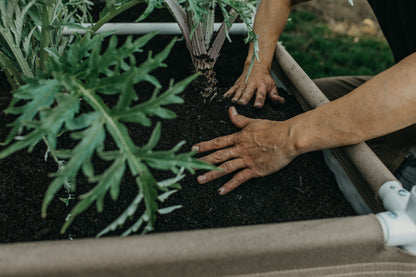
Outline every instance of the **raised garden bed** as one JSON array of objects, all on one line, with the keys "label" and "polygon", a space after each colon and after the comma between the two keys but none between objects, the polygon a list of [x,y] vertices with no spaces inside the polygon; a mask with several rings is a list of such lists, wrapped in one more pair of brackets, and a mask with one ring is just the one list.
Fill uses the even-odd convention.
[{"label": "raised garden bed", "polygon": [[[324,163],[321,153],[315,152],[299,156],[288,166],[275,174],[249,181],[228,195],[221,197],[216,192],[220,185],[229,177],[207,184],[201,185],[196,182],[196,176],[189,175],[181,183],[182,189],[170,198],[165,205],[180,204],[184,207],[170,214],[158,216],[154,232],[160,232],[282,222],[353,215],[354,213],[337,187],[334,177]],[[1,171],[0,196],[1,217],[0,242],[59,239],[89,237],[95,235],[119,215],[135,195],[136,188],[130,176],[124,177],[119,200],[115,203],[106,200],[104,213],[98,214],[93,207],[76,219],[67,234],[60,235],[59,230],[69,211],[65,204],[57,199],[53,203],[45,220],[40,218],[40,209],[43,195],[49,182],[48,173],[57,171],[54,161],[44,162],[45,147],[40,143],[30,155],[22,151],[0,162]],[[178,141],[187,140],[184,151],[188,151],[193,143],[238,131],[228,120],[227,110],[231,103],[227,100],[219,98],[204,104],[199,94],[198,84],[194,83],[182,95],[185,100],[184,104],[171,107],[178,115],[177,119],[163,122],[161,148],[172,148]],[[242,37],[233,37],[233,43],[226,43],[216,67],[221,92],[231,86],[240,73],[247,49]],[[261,110],[250,107],[238,107],[239,112],[250,117],[284,120],[302,112],[301,108],[292,95],[288,95],[281,90],[286,98],[286,104],[276,105],[269,103]],[[189,54],[183,42],[177,42],[167,61],[167,68],[158,70],[157,75],[166,85],[170,77],[179,80],[191,74]],[[146,46],[157,54],[172,38],[168,36],[157,36]],[[131,125],[131,130],[138,142],[144,144],[150,131],[140,127]],[[2,114],[1,136],[3,140],[7,133],[6,125],[12,118]],[[1,101],[1,110],[5,108],[10,100],[7,90],[3,87]],[[77,191],[80,195],[89,188],[88,184],[79,180]],[[150,96],[151,92],[145,86],[137,88],[142,97]],[[62,191],[60,195],[64,198],[66,192]]]}]

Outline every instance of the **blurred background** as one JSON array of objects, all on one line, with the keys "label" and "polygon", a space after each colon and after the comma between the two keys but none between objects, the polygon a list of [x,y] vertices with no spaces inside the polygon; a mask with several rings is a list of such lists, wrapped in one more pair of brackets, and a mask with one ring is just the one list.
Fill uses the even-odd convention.
[{"label": "blurred background", "polygon": [[374,75],[393,65],[393,57],[367,0],[354,0],[354,6],[350,5],[347,0],[315,0],[299,4],[291,11],[290,19],[280,40],[289,52],[311,78],[345,75]]}]

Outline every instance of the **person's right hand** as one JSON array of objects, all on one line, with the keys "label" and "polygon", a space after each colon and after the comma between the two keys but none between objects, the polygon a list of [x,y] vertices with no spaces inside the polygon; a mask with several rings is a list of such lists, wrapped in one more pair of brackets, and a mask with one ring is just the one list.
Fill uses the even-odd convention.
[{"label": "person's right hand", "polygon": [[273,121],[261,119],[254,119],[246,117],[237,113],[236,107],[229,107],[229,113],[230,119],[236,127],[241,128],[240,132],[221,137],[218,137],[211,140],[195,144],[191,149],[199,153],[209,153],[200,159],[211,164],[218,164],[220,170],[213,170],[198,176],[197,180],[201,185],[217,179],[225,175],[232,174],[237,171],[237,173],[217,191],[222,195],[224,195],[250,179],[265,176],[273,173],[281,169],[293,160],[298,154],[297,149],[293,143],[294,142],[291,123],[288,121]]},{"label": "person's right hand", "polygon": [[263,107],[266,97],[269,97],[271,100],[281,102],[279,103],[284,103],[285,99],[279,95],[275,82],[271,76],[269,69],[265,66],[255,62],[246,83],[246,78],[248,73],[249,65],[246,65],[242,74],[237,80],[233,86],[224,94],[224,97],[232,97],[232,102],[241,105],[246,105],[254,95],[255,97],[254,107],[260,108]]}]

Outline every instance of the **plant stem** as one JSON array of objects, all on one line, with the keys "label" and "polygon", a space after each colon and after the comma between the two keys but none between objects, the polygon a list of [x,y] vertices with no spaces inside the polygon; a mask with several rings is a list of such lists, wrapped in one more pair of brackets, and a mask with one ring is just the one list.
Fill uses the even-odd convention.
[{"label": "plant stem", "polygon": [[215,0],[212,0],[208,5],[208,13],[206,16],[205,20],[205,24],[203,24],[203,28],[205,44],[206,49],[209,49],[212,38],[212,36],[214,32],[215,12],[215,4],[216,4]]},{"label": "plant stem", "polygon": [[167,7],[169,11],[175,19],[184,37],[186,44],[187,47],[192,57],[192,46],[190,34],[190,30],[187,15],[184,9],[174,0],[165,0],[165,4]]},{"label": "plant stem", "polygon": [[50,4],[47,0],[44,7],[43,6],[42,17],[41,39],[40,42],[40,58],[39,62],[41,71],[46,69],[46,63],[48,56],[48,54],[45,48],[49,47],[51,40],[50,20],[51,2]]},{"label": "plant stem", "polygon": [[149,217],[149,222],[153,225],[152,218],[153,218],[152,214],[155,212],[152,207],[151,200],[146,197],[146,189],[148,189],[145,184],[141,180],[141,176],[145,174],[152,176],[146,165],[142,163],[140,157],[135,156],[134,142],[130,138],[125,136],[118,126],[117,121],[111,113],[106,106],[99,102],[91,91],[85,88],[83,85],[79,84],[78,79],[73,81],[78,84],[79,91],[83,94],[84,98],[95,110],[100,112],[103,116],[107,129],[122,152],[124,154],[130,169],[132,175],[136,176],[135,179],[140,191],[145,197],[145,204],[147,213]]},{"label": "plant stem", "polygon": [[119,144],[120,149],[124,150],[123,152],[126,156],[130,166],[133,175],[135,176],[143,173],[144,169],[145,170],[142,164],[137,157],[134,156],[134,149],[131,149],[132,142],[127,139],[119,129],[116,122],[114,118],[104,105],[103,105],[95,98],[93,94],[90,90],[86,89],[81,85],[78,85],[79,90],[83,94],[85,98],[95,110],[99,111],[103,116],[109,131],[114,136],[114,140]]},{"label": "plant stem", "polygon": [[116,8],[111,12],[110,12],[103,17],[98,20],[97,23],[92,26],[91,31],[94,33],[100,29],[104,24],[108,22],[115,17],[123,12],[140,3],[145,2],[144,0],[133,0],[131,1],[126,3]]},{"label": "plant stem", "polygon": [[22,53],[20,48],[16,45],[13,42],[13,40],[9,32],[5,30],[4,29],[0,31],[4,39],[10,48],[17,61],[24,76],[31,78],[35,77],[34,76],[34,75]]},{"label": "plant stem", "polygon": [[9,83],[13,89],[15,89],[21,85],[22,81],[22,77],[20,72],[16,69],[11,61],[4,53],[0,51],[0,65],[6,74]]},{"label": "plant stem", "polygon": [[[228,30],[232,27],[227,25],[225,21],[224,21],[221,26],[209,50],[209,57],[215,61],[218,57],[221,49],[227,36]],[[237,18],[238,16],[237,12],[233,9],[230,12],[230,17],[229,21],[232,25]]]},{"label": "plant stem", "polygon": [[53,148],[52,147],[48,141],[45,136],[43,137],[42,138],[42,139],[45,144],[49,150],[51,154],[52,157],[57,164],[58,164],[59,160],[57,157],[56,152],[55,154],[55,149]]}]

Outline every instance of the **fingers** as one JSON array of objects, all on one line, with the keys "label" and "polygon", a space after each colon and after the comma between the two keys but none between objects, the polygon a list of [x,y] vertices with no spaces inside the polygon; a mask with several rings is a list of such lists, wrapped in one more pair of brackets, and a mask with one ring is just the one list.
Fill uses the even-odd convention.
[{"label": "fingers", "polygon": [[199,159],[212,164],[219,164],[231,159],[236,158],[237,156],[234,151],[234,148],[225,148],[227,149],[219,150],[217,151],[204,157],[203,157]]},{"label": "fingers", "polygon": [[198,152],[196,153],[201,153],[209,151],[216,150],[228,147],[233,145],[234,143],[234,134],[230,135],[221,137],[218,137],[209,141],[201,142],[192,146],[192,150]]},{"label": "fingers", "polygon": [[263,107],[267,96],[273,101],[276,101],[280,103],[284,103],[285,99],[279,95],[278,91],[273,80],[273,84],[270,84],[254,82],[246,83],[248,84],[238,82],[227,91],[224,95],[224,97],[232,97],[231,101],[240,105],[247,105],[255,95],[254,107],[259,108]]},{"label": "fingers", "polygon": [[282,104],[285,102],[285,98],[281,97],[278,92],[276,85],[269,93],[269,98]]},{"label": "fingers", "polygon": [[241,94],[240,98],[235,102],[240,105],[247,105],[255,93],[256,89],[256,87],[252,85],[246,87]]},{"label": "fingers", "polygon": [[231,106],[228,111],[231,122],[237,127],[242,129],[243,128],[249,123],[251,119],[248,118],[237,113],[237,111],[235,107],[233,106]]},{"label": "fingers", "polygon": [[[230,135],[216,138],[209,141],[201,142],[192,146],[192,150],[198,152],[196,153],[201,153],[225,148],[234,145],[234,141],[236,133]],[[249,123],[251,119],[244,116],[238,114],[236,108],[232,106],[229,109],[229,115],[232,122],[236,127],[243,128]]]},{"label": "fingers", "polygon": [[234,175],[234,177],[220,188],[219,187],[218,191],[220,195],[224,195],[230,192],[236,188],[243,183],[249,180],[250,179],[257,177],[255,173],[251,170],[247,168]]},{"label": "fingers", "polygon": [[221,177],[244,167],[245,167],[244,161],[241,157],[236,159],[232,160],[226,162],[217,167],[222,170],[213,170],[206,173],[197,177],[197,181],[201,184],[204,184]]},{"label": "fingers", "polygon": [[231,101],[234,103],[236,103],[240,99],[243,94],[244,91],[246,87],[245,85],[240,85],[236,91],[234,95],[234,96]]},{"label": "fingers", "polygon": [[239,87],[240,86],[236,84],[232,86],[223,96],[227,98],[228,97],[229,97],[233,96]]},{"label": "fingers", "polygon": [[[241,157],[224,163],[219,167],[223,171],[211,171],[203,175],[198,176],[197,180],[200,184],[204,184],[221,177],[237,170],[245,167],[244,161]],[[225,184],[217,190],[220,195],[224,195],[230,192],[243,183],[253,178],[258,177],[253,171],[247,168],[234,175],[232,179]]]},{"label": "fingers", "polygon": [[256,108],[260,108],[263,107],[265,100],[267,92],[265,87],[264,86],[259,88],[258,89],[255,102],[254,105]]}]

